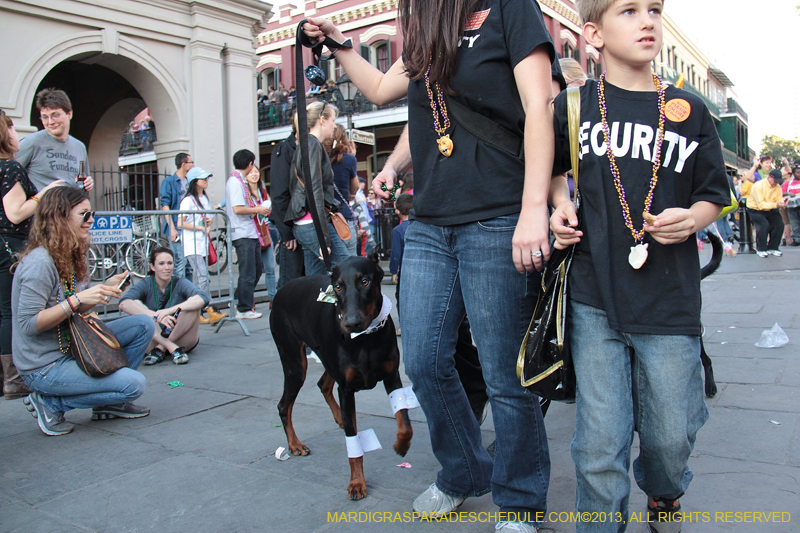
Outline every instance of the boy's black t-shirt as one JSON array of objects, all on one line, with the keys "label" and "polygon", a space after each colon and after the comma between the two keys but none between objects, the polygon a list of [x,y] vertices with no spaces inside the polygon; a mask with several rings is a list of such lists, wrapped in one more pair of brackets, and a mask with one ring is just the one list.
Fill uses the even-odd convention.
[{"label": "boy's black t-shirt", "polygon": [[[597,82],[591,79],[581,90],[581,119],[580,123],[581,159],[578,185],[583,205],[580,229],[584,235],[576,249],[569,277],[570,299],[605,310],[611,329],[632,333],[676,335],[699,335],[701,302],[699,257],[695,238],[691,236],[681,244],[661,245],[647,233],[644,242],[649,244],[647,261],[640,270],[633,269],[628,262],[629,249],[636,244],[624,221],[622,208],[609,166],[598,103]],[[650,211],[654,216],[672,207],[688,208],[701,200],[729,206],[730,196],[719,137],[712,118],[701,99],[671,85],[665,92],[666,112],[665,135],[661,152],[661,165]],[[628,92],[606,82],[605,93],[608,120],[617,163],[635,230],[643,227],[642,215],[652,173],[652,161],[658,130],[658,92]],[[566,91],[556,97],[554,118],[556,143],[554,175],[571,169],[567,121]]]},{"label": "boy's black t-shirt", "polygon": [[[438,135],[433,128],[433,116],[424,80],[410,81],[408,89],[409,113],[409,140],[413,160],[415,188],[413,216],[416,220],[439,225],[454,225],[482,220],[520,212],[524,178],[524,162],[478,139],[461,127],[449,113],[451,124],[447,131],[454,144],[453,152],[449,158],[440,154],[437,143]],[[457,62],[451,86],[459,93],[455,98],[475,112],[481,113],[523,138],[525,117],[513,72],[514,67],[538,46],[544,45],[553,61],[554,50],[549,34],[545,27],[538,3],[532,0],[487,0],[484,9],[471,16],[459,48]]]}]

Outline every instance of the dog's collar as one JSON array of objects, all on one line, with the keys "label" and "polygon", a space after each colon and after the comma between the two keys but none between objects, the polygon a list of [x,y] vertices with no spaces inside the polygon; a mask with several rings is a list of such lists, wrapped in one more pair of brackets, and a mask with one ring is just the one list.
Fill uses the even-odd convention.
[{"label": "dog's collar", "polygon": [[392,307],[392,303],[386,295],[382,294],[383,299],[382,303],[382,307],[379,315],[375,318],[367,329],[361,332],[350,334],[351,339],[356,338],[357,336],[374,333],[382,328],[385,324],[389,316]]}]

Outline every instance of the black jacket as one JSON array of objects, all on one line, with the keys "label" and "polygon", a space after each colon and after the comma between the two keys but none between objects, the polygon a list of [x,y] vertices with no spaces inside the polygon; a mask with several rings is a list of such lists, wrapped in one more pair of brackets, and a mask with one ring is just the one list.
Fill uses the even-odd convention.
[{"label": "black jacket", "polygon": [[293,165],[294,154],[296,149],[296,137],[292,134],[276,145],[271,155],[270,172],[270,191],[272,202],[272,210],[269,218],[273,223],[280,234],[282,242],[287,242],[294,239],[291,223],[287,224],[284,219],[289,206],[290,198],[289,178],[294,176]]},{"label": "black jacket", "polygon": [[334,178],[330,163],[329,157],[323,146],[313,135],[309,135],[308,142],[308,152],[311,176],[303,176],[300,150],[296,150],[294,156],[294,167],[300,180],[295,176],[290,177],[291,200],[284,220],[290,222],[305,215],[309,209],[306,203],[306,187],[310,187],[313,194],[319,218],[322,224],[322,229],[327,247],[331,246],[328,224],[328,217],[325,208],[336,210],[334,206],[338,206],[334,194]]}]

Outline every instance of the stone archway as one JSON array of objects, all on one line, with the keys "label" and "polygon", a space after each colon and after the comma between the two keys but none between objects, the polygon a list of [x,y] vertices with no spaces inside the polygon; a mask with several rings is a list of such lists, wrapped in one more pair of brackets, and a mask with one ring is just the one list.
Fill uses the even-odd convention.
[{"label": "stone archway", "polygon": [[[72,63],[87,67],[97,67],[92,72],[101,72],[100,67],[112,71],[133,88],[135,95],[128,91],[119,91],[119,101],[139,96],[159,119],[157,124],[159,139],[154,148],[161,168],[165,170],[177,152],[189,150],[189,121],[187,117],[188,104],[186,91],[164,63],[133,40],[113,30],[104,30],[75,33],[47,43],[20,72],[20,77],[14,82],[17,98],[14,107],[23,124],[38,124],[33,103],[36,92],[49,74],[61,64]],[[100,122],[100,117],[94,117],[92,126],[83,132],[82,138],[90,153],[90,161],[107,164],[116,161],[117,153],[111,151],[106,142],[101,153],[92,146],[95,128]],[[105,80],[101,76],[93,82],[101,85],[100,90],[115,91],[111,77]],[[76,113],[73,121],[80,131],[80,114]],[[113,124],[105,123],[104,128],[113,128]],[[33,127],[19,129],[31,131],[37,129]],[[124,124],[120,124],[118,131],[122,131]]]}]

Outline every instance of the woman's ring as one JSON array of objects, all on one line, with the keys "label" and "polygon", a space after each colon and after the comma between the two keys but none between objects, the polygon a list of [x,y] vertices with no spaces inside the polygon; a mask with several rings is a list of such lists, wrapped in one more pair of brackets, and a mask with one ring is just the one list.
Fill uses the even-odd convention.
[{"label": "woman's ring", "polygon": [[106,295],[102,295],[102,297],[103,301],[107,302],[108,300],[108,296]]},{"label": "woman's ring", "polygon": [[542,257],[542,253],[541,250],[538,250],[534,252],[531,252],[531,256],[534,258],[540,258]]}]

